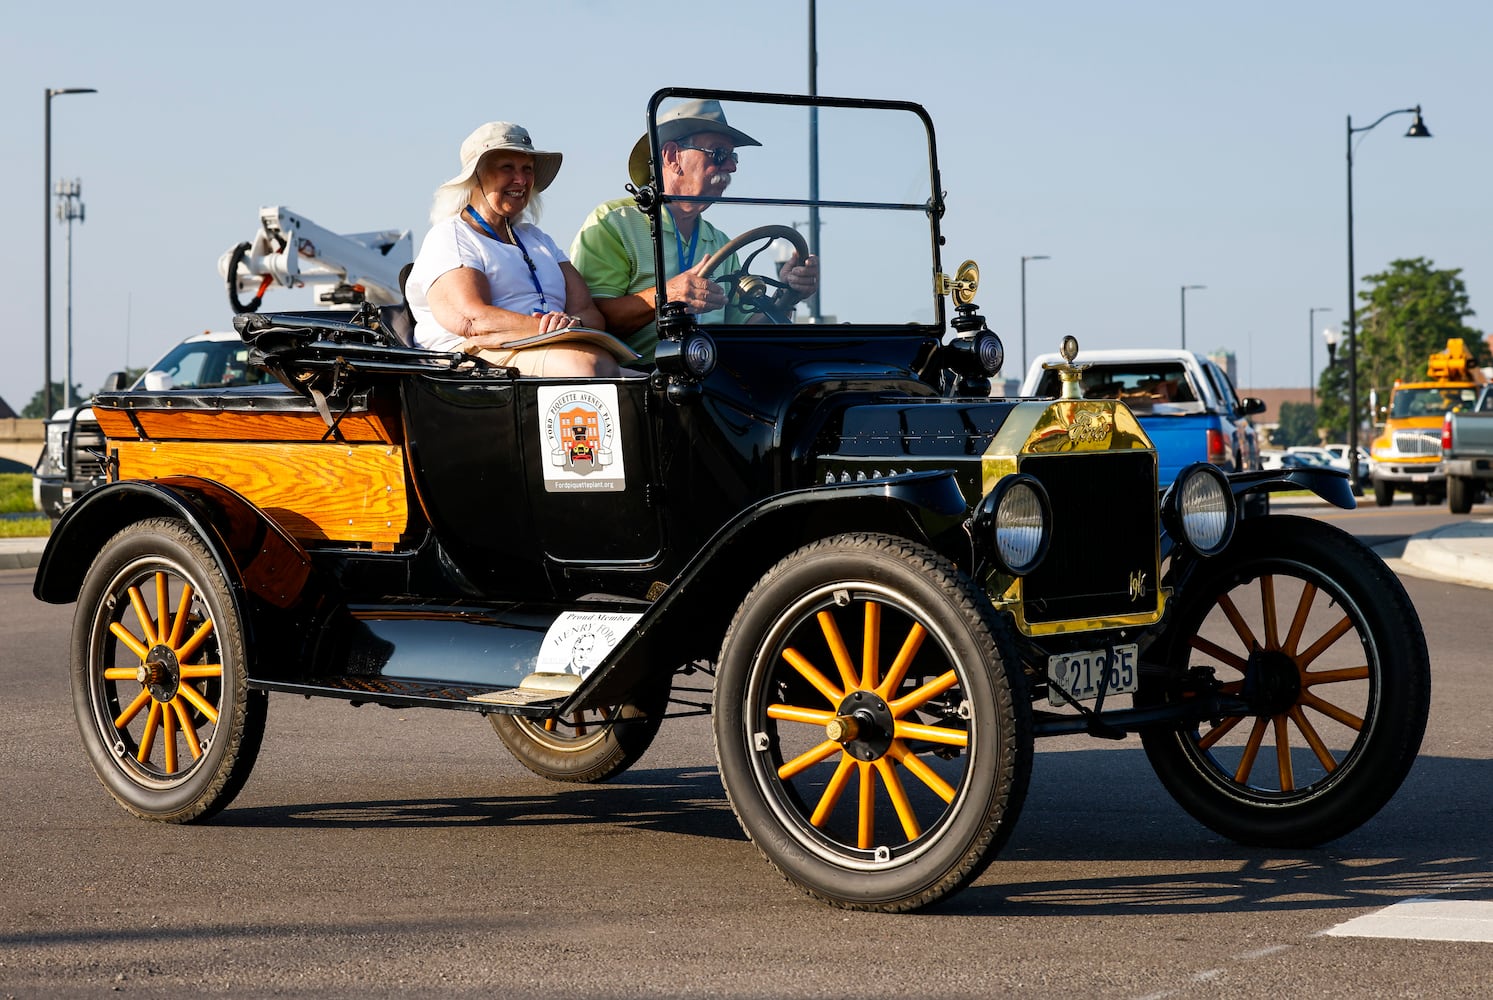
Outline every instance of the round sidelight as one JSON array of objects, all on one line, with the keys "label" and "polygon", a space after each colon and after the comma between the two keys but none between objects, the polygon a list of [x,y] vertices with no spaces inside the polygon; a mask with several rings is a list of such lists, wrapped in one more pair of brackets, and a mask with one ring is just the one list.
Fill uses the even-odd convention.
[{"label": "round sidelight", "polygon": [[1199,462],[1183,470],[1174,486],[1176,511],[1186,543],[1200,554],[1206,556],[1216,555],[1226,547],[1232,538],[1237,518],[1237,508],[1227,480],[1215,466]]},{"label": "round sidelight", "polygon": [[1050,543],[1052,518],[1050,502],[1040,482],[1027,474],[1018,474],[1002,479],[982,501],[975,520],[976,535],[993,544],[993,554],[1002,568],[1012,575],[1023,576],[1035,570],[1044,559]]},{"label": "round sidelight", "polygon": [[672,376],[681,376],[692,381],[700,381],[712,373],[718,362],[717,344],[709,334],[697,330],[688,334],[682,339],[666,338],[660,341],[655,350],[655,363],[660,371]]},{"label": "round sidelight", "polygon": [[988,330],[984,330],[977,334],[974,341],[974,353],[979,365],[987,376],[994,376],[1000,372],[1004,363],[1004,352],[1003,345],[998,335]]}]

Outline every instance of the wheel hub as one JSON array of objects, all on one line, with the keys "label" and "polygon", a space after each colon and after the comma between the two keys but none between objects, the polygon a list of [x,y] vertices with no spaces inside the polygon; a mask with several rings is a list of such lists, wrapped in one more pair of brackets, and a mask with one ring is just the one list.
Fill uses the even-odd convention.
[{"label": "wheel hub", "polygon": [[180,665],[174,651],[165,645],[156,645],[149,650],[146,658],[136,672],[136,679],[148,689],[155,700],[163,703],[172,701],[177,695],[180,685]]},{"label": "wheel hub", "polygon": [[1294,659],[1283,652],[1257,649],[1250,654],[1246,669],[1241,692],[1255,714],[1266,716],[1281,715],[1298,702],[1301,692],[1300,671]]},{"label": "wheel hub", "polygon": [[862,761],[873,761],[883,756],[892,744],[895,720],[887,703],[872,691],[858,690],[847,695],[837,708],[836,717],[825,726],[828,738],[841,744],[846,753]]}]

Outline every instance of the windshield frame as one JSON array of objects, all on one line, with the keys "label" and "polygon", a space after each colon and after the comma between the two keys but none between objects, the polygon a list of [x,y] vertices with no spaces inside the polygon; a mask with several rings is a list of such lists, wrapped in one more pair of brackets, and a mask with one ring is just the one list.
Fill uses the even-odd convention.
[{"label": "windshield frame", "polygon": [[[914,102],[798,95],[763,92],[671,87],[657,90],[649,100],[647,114],[650,183],[640,190],[628,185],[650,222],[655,275],[666,276],[662,218],[663,207],[671,201],[683,201],[807,209],[812,217],[821,207],[921,212],[928,219],[930,263],[928,286],[933,302],[932,323],[891,322],[817,324],[796,322],[790,326],[799,335],[892,332],[905,337],[909,332],[941,338],[947,326],[944,296],[937,291],[937,275],[942,274],[942,243],[941,220],[947,206],[938,166],[936,140],[932,120],[925,108]],[[810,108],[811,132],[817,129],[817,109],[881,110],[911,113],[921,121],[927,141],[930,199],[925,203],[843,201],[819,199],[811,184],[811,198],[777,198],[693,195],[683,199],[663,194],[653,169],[662,156],[656,120],[664,101],[690,99]],[[719,323],[710,325],[711,332],[762,334],[774,327]],[[663,320],[667,300],[655,295],[655,322]],[[817,173],[817,145],[811,143],[808,169]],[[811,241],[810,252],[818,252]]]}]

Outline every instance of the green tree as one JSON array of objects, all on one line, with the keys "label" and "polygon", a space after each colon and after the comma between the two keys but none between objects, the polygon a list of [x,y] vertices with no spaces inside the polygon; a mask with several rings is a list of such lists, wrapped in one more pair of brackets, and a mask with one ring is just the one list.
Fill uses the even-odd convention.
[{"label": "green tree", "polygon": [[1318,443],[1316,428],[1316,408],[1309,403],[1285,402],[1280,405],[1277,427],[1271,434],[1271,443],[1280,448],[1286,448],[1303,445],[1314,445]]},{"label": "green tree", "polygon": [[[1358,330],[1357,383],[1360,420],[1369,419],[1369,391],[1375,388],[1383,401],[1396,380],[1424,379],[1428,356],[1444,348],[1449,339],[1461,338],[1480,364],[1486,364],[1490,355],[1480,332],[1464,321],[1474,315],[1459,269],[1436,269],[1430,260],[1421,257],[1393,260],[1388,270],[1362,278],[1365,288],[1357,292],[1361,304],[1355,313]],[[1344,439],[1347,427],[1346,343],[1337,348],[1338,365],[1324,369],[1319,381],[1320,423],[1333,437]]]},{"label": "green tree", "polygon": [[[46,419],[51,417],[52,412],[47,411],[43,389],[38,389],[31,399],[21,411],[21,417],[28,419]],[[51,400],[53,411],[62,408],[64,404],[64,383],[58,381],[52,383]],[[87,398],[83,395],[80,383],[74,385],[74,399],[82,399]]]}]

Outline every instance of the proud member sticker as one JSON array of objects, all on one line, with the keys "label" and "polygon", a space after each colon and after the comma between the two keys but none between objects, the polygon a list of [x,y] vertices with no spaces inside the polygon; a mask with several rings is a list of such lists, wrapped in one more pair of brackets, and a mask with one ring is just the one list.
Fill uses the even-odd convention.
[{"label": "proud member sticker", "polygon": [[566,611],[560,614],[546,633],[537,658],[536,671],[550,673],[570,673],[584,677],[600,664],[642,615],[638,613]]},{"label": "proud member sticker", "polygon": [[537,390],[537,404],[540,413],[545,487],[547,492],[623,491],[626,487],[616,385],[600,384],[572,388],[568,386],[540,386]]}]

